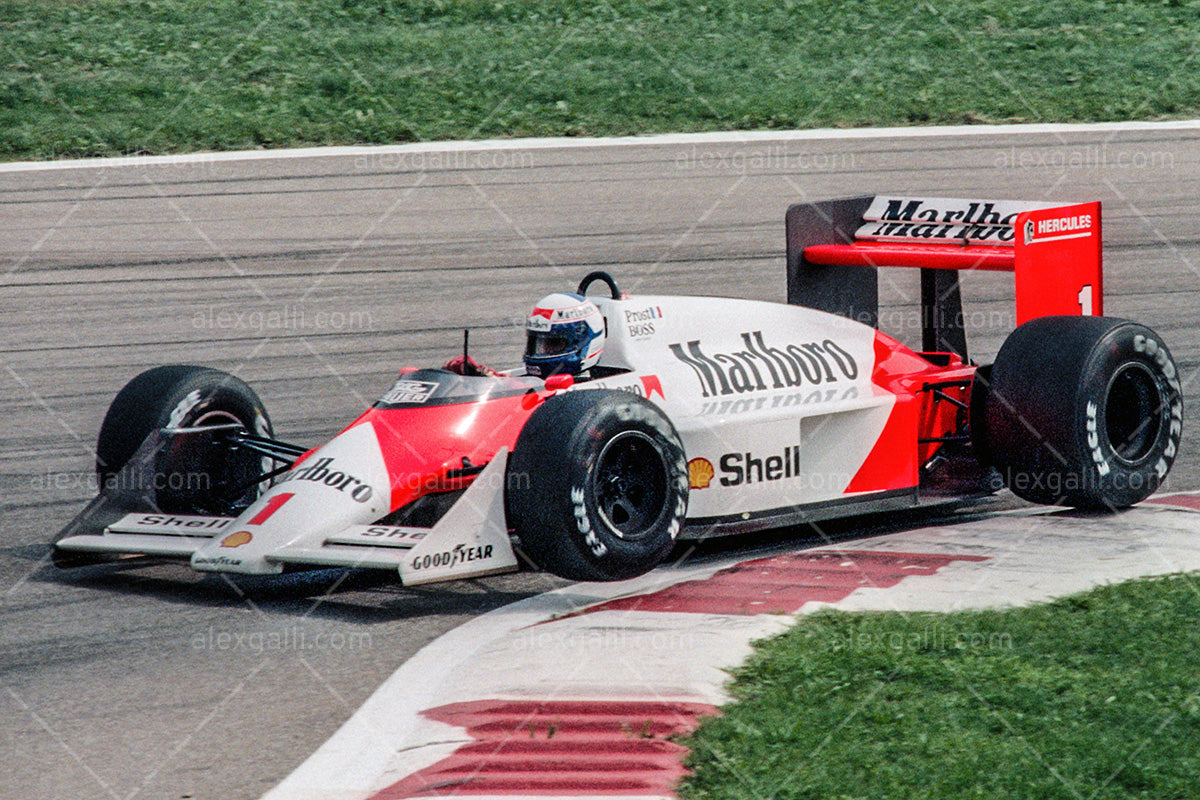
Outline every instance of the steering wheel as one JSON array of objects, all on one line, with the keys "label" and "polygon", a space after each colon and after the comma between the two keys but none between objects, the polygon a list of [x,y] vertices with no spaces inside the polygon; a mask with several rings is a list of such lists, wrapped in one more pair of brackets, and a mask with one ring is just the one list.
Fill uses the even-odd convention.
[{"label": "steering wheel", "polygon": [[587,274],[580,282],[577,290],[577,294],[586,296],[586,292],[592,283],[599,281],[605,283],[610,290],[612,299],[619,300],[623,296],[612,276],[606,272],[602,271],[594,271]]}]

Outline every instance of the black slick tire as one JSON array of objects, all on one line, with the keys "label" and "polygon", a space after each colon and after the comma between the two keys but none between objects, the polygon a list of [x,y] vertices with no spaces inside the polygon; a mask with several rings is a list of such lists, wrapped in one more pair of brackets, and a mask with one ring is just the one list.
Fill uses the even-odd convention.
[{"label": "black slick tire", "polygon": [[1155,332],[1139,324],[1114,318],[1059,316],[1034,319],[1017,328],[1003,344],[986,379],[991,380],[982,401],[982,451],[1015,494],[1032,502],[1090,509],[1119,509],[1143,500],[1158,488],[1174,461],[1181,438],[1183,405],[1178,373],[1167,347]]},{"label": "black slick tire", "polygon": [[[239,379],[220,370],[190,365],[170,365],[149,369],[130,380],[114,398],[101,426],[97,443],[96,474],[102,490],[116,480],[121,470],[151,432],[163,428],[180,428],[240,424],[249,432],[264,436],[272,436],[271,422],[260,399],[251,387]],[[193,477],[189,484],[218,490],[236,481],[243,481],[261,469],[261,459],[246,454],[240,458],[208,459],[203,463],[189,462],[186,466],[205,470],[206,474]],[[158,465],[164,479],[156,488],[160,509],[177,513],[205,510],[203,498],[194,491],[172,492],[170,475],[186,465],[170,462],[169,453],[166,462]]]},{"label": "black slick tire", "polygon": [[531,415],[516,442],[509,463],[506,499],[509,523],[518,538],[521,551],[541,569],[572,580],[609,581],[634,577],[652,569],[669,553],[684,523],[689,485],[686,460],[679,436],[665,414],[655,404],[629,393],[595,389],[561,393],[545,401]]}]

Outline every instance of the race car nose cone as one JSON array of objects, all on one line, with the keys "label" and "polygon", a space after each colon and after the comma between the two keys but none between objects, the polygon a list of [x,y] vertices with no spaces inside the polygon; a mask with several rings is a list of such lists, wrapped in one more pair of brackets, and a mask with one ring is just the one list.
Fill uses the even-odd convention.
[{"label": "race car nose cone", "polygon": [[190,562],[196,570],[260,574],[279,573],[284,562],[271,556],[282,555],[287,549],[321,547],[326,537],[351,525],[372,523],[387,513],[390,493],[388,476],[374,428],[370,423],[353,426],[295,465],[283,475],[230,526],[233,533],[205,544],[194,553]]}]

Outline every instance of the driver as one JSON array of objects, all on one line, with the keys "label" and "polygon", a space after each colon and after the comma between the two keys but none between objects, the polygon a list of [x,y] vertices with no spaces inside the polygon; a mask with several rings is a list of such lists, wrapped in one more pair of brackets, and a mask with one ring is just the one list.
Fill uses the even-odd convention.
[{"label": "driver", "polygon": [[[547,296],[537,303],[527,319],[526,325],[527,337],[524,359],[526,374],[544,379],[557,374],[569,374],[580,380],[587,379],[589,371],[599,360],[605,345],[605,320],[596,305],[581,294],[567,293],[556,293]],[[495,376],[501,373],[474,360],[468,354],[449,360],[444,368],[462,375]]]}]

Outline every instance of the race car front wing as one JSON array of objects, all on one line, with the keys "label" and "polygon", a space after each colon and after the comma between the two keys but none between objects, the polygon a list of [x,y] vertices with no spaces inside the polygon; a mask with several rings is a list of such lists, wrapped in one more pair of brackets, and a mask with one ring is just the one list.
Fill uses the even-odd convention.
[{"label": "race car front wing", "polygon": [[[297,535],[267,555],[267,561],[284,566],[396,569],[403,585],[409,586],[509,572],[519,567],[507,530],[504,501],[507,449],[501,449],[448,511],[430,528],[372,524],[350,526],[313,541]],[[165,513],[155,508],[150,493],[126,490],[101,493],[64,531],[54,545],[59,555],[140,556],[188,560],[202,547],[211,548],[216,537],[223,537],[221,547],[237,548],[237,517]],[[123,472],[143,470],[160,445],[156,435],[151,436]],[[206,559],[204,570],[221,571],[219,559]],[[129,476],[125,486],[139,486],[143,483]]]}]

